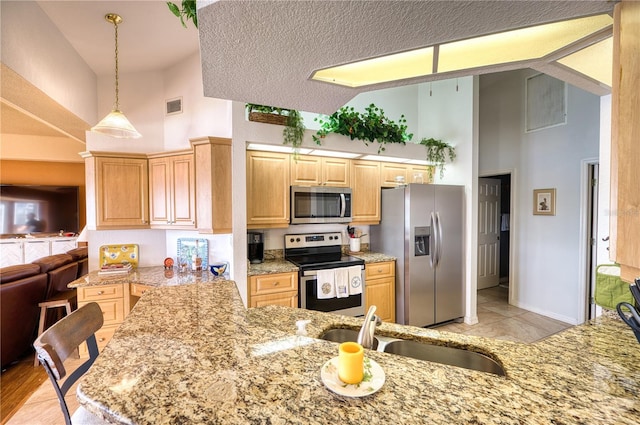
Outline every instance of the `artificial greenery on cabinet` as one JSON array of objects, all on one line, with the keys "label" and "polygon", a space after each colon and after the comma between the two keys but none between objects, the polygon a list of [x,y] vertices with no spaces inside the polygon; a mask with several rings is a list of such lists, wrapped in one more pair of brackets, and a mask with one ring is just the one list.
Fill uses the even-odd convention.
[{"label": "artificial greenery on cabinet", "polygon": [[378,107],[374,104],[370,104],[363,113],[357,112],[354,107],[344,106],[330,116],[314,119],[322,126],[312,138],[319,146],[321,143],[321,139],[330,133],[334,133],[348,136],[352,140],[356,139],[361,140],[368,146],[371,143],[377,142],[379,144],[378,153],[384,152],[386,143],[396,143],[404,145],[413,138],[413,134],[407,132],[406,118],[402,114],[397,123],[385,116],[383,109]]},{"label": "artificial greenery on cabinet", "polygon": [[[305,131],[304,120],[298,110],[248,103],[245,106],[250,120],[274,124],[285,125],[283,132],[283,144],[288,144],[292,146],[296,155],[303,141]],[[263,117],[258,116],[263,115]]]},{"label": "artificial greenery on cabinet", "polygon": [[435,167],[429,167],[428,172],[429,170],[430,179],[433,179],[433,175],[435,168],[439,169],[440,178],[443,178],[444,175],[446,158],[448,157],[451,162],[456,158],[455,148],[448,143],[438,139],[430,138],[424,138],[418,143],[425,146],[427,152],[426,155],[426,160],[431,163]]}]

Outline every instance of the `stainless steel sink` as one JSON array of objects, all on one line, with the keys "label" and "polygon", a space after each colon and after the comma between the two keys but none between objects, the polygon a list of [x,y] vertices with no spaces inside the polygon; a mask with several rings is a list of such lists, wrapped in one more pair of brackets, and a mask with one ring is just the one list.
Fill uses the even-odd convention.
[{"label": "stainless steel sink", "polygon": [[386,343],[384,347],[384,352],[400,355],[407,357],[460,367],[499,375],[506,376],[504,369],[500,364],[487,356],[479,353],[462,349],[435,345],[406,340],[397,340]]},{"label": "stainless steel sink", "polygon": [[[357,342],[359,331],[354,330],[350,329],[330,329],[321,335],[320,339],[336,342]],[[374,337],[373,350],[377,349],[379,344],[379,340]]]}]

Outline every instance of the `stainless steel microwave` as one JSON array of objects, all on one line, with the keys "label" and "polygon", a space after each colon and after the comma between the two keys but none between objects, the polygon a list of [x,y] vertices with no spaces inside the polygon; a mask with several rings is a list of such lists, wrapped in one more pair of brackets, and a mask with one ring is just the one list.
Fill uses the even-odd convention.
[{"label": "stainless steel microwave", "polygon": [[316,186],[309,187],[299,186],[291,186],[291,197],[290,220],[291,224],[330,223],[349,223],[351,220],[352,200],[352,192],[351,188]]}]

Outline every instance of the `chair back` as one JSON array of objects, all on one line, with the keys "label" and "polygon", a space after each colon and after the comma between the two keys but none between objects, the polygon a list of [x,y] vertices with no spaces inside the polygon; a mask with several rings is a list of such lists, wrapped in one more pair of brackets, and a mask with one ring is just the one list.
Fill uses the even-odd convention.
[{"label": "chair back", "polygon": [[[95,334],[103,325],[103,314],[98,304],[93,302],[81,307],[59,321],[52,326],[37,338],[33,345],[39,360],[46,371],[56,391],[67,425],[71,425],[71,419],[64,397],[69,389],[89,368],[98,356],[98,349]],[[64,362],[83,341],[87,343],[89,354],[89,359],[81,365],[60,385],[60,381],[68,375],[64,366]]]}]

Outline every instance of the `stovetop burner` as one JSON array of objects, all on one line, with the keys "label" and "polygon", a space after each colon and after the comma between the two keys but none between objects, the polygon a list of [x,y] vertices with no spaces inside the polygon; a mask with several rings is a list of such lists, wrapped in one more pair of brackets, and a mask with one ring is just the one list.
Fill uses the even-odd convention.
[{"label": "stovetop burner", "polygon": [[338,232],[333,233],[299,234],[291,234],[285,235],[285,259],[291,262],[303,270],[316,270],[350,266],[355,265],[363,265],[365,260],[348,255],[342,255],[342,235]]}]

